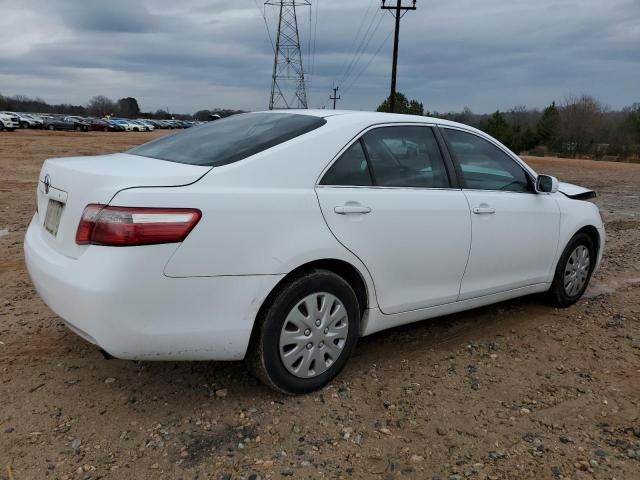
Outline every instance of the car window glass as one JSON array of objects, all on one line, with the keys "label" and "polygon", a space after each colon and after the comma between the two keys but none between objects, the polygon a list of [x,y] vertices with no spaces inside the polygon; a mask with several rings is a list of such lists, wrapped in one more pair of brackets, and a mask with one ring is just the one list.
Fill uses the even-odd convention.
[{"label": "car window glass", "polygon": [[448,140],[461,168],[466,188],[470,189],[521,192],[531,192],[531,184],[523,168],[498,147],[478,136],[470,133],[452,129],[445,129]]},{"label": "car window glass", "polygon": [[126,153],[191,165],[220,166],[239,161],[310,132],[326,124],[325,118],[302,114],[269,112],[267,113],[250,113],[232,116],[196,127],[175,135],[166,136],[130,150]]},{"label": "car window glass", "polygon": [[360,141],[357,141],[346,150],[334,163],[324,176],[321,182],[324,185],[359,186],[367,186],[372,185],[372,181],[366,158],[363,151]]},{"label": "car window glass", "polygon": [[362,137],[368,154],[376,185],[395,187],[449,188],[449,182],[443,159],[434,134],[431,127],[409,126],[375,128],[367,133]]}]

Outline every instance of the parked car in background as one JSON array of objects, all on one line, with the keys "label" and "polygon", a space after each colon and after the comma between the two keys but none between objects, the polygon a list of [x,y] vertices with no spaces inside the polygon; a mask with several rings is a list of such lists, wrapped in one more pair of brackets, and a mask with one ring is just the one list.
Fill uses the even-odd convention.
[{"label": "parked car in background", "polygon": [[167,128],[161,122],[157,120],[147,119],[145,121],[151,124],[157,129],[162,129]]},{"label": "parked car in background", "polygon": [[95,118],[87,118],[86,121],[89,125],[90,130],[97,131],[102,131],[106,132],[110,131],[114,131],[113,127],[106,121],[101,119]]},{"label": "parked car in background", "polygon": [[20,127],[19,119],[16,115],[12,114],[4,113],[0,112],[0,131],[5,130],[11,132]]},{"label": "parked car in background", "polygon": [[137,122],[143,125],[147,128],[147,131],[154,131],[156,127],[155,126],[154,124],[149,121],[145,119],[138,119]]},{"label": "parked car in background", "polygon": [[108,121],[113,125],[115,125],[127,132],[132,131],[133,131],[133,127],[128,121],[121,119],[112,119]]},{"label": "parked car in background", "polygon": [[580,300],[602,258],[605,242],[604,224],[590,190],[539,174],[498,141],[473,127],[441,119],[381,113],[309,110],[250,113],[229,117],[183,133],[167,136],[125,152],[106,156],[46,159],[39,175],[36,212],[25,235],[25,263],[40,297],[78,334],[116,357],[134,360],[239,360],[243,358],[259,379],[280,392],[303,393],[323,387],[346,365],[359,337],[407,323],[463,311],[525,295],[544,292],[551,304],[564,308]]},{"label": "parked car in background", "polygon": [[107,123],[109,127],[109,131],[116,132],[123,132],[127,131],[125,125],[123,125],[115,121],[108,119],[104,119],[103,121]]},{"label": "parked car in background", "polygon": [[[20,117],[25,119],[27,124],[28,124],[28,128],[41,129],[42,129],[44,124],[43,120],[36,115],[29,113],[22,113],[21,112]],[[23,124],[23,128],[25,128]]]},{"label": "parked car in background", "polygon": [[133,127],[133,131],[142,132],[146,131],[150,131],[150,128],[142,122],[138,120],[129,120],[129,122]]},{"label": "parked car in background", "polygon": [[62,117],[49,117],[44,120],[44,128],[51,131],[60,130],[73,130],[87,132],[90,127],[88,122],[84,119],[74,116],[66,116]]},{"label": "parked car in background", "polygon": [[4,111],[0,113],[8,115],[17,118],[19,123],[20,128],[26,129],[29,128],[42,128],[43,124],[41,120],[37,119],[29,114],[23,113],[19,113],[8,111]]}]

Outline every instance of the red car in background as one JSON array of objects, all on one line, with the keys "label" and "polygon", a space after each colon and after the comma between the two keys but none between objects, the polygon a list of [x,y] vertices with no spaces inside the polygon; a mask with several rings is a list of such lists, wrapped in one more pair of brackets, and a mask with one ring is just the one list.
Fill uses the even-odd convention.
[{"label": "red car in background", "polygon": [[90,130],[95,131],[102,131],[106,132],[113,131],[123,131],[125,129],[101,119],[95,118],[89,118],[85,120],[89,125]]}]

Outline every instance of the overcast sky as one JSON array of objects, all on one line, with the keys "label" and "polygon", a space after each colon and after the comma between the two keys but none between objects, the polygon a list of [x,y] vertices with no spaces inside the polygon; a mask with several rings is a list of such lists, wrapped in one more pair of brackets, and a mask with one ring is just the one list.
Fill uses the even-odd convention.
[{"label": "overcast sky", "polygon": [[[265,109],[268,104],[273,54],[262,13],[262,0],[0,0],[0,94],[38,96],[52,103],[86,104],[94,94],[116,98],[135,96],[144,112],[167,107],[173,112],[193,112],[207,107]],[[427,109],[440,111],[459,110],[466,106],[479,113],[521,105],[541,107],[572,94],[590,93],[614,109],[640,101],[640,0],[417,0],[417,11],[408,13],[402,20],[398,90],[422,101]],[[340,108],[373,109],[388,95],[391,64],[393,18],[380,10],[377,0],[312,0],[316,37],[309,50],[309,7],[299,9],[299,19],[306,67],[309,73],[310,107],[330,106],[331,88],[336,81],[341,87]],[[267,7],[266,17],[273,36],[276,26],[275,7]],[[348,72],[360,42],[363,52]],[[372,40],[359,42],[359,38],[368,30]]]}]

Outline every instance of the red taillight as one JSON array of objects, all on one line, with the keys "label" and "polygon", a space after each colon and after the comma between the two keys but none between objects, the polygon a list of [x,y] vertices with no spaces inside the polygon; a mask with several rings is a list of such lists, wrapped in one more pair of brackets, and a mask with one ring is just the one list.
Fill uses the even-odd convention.
[{"label": "red taillight", "polygon": [[148,208],[118,207],[90,204],[85,208],[76,233],[76,243],[112,246],[133,246],[181,242],[185,239],[201,218],[201,212],[196,209]]}]

